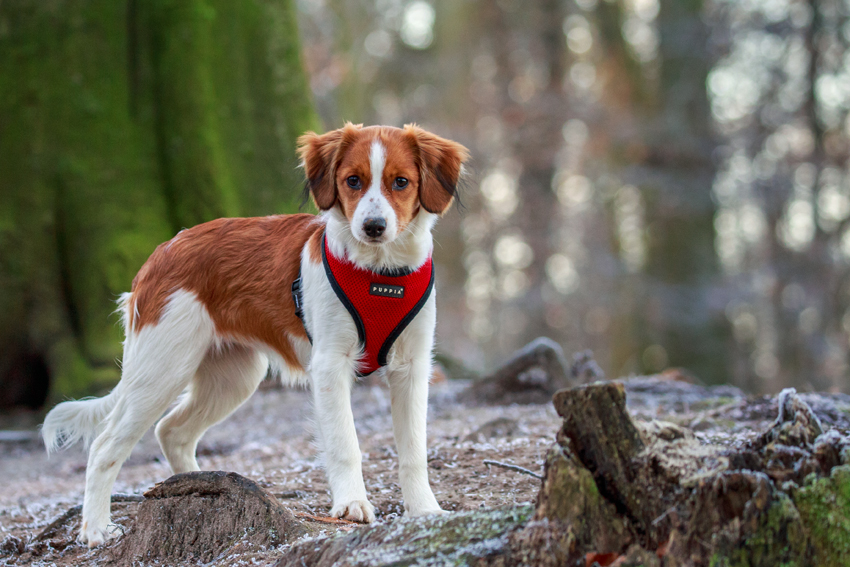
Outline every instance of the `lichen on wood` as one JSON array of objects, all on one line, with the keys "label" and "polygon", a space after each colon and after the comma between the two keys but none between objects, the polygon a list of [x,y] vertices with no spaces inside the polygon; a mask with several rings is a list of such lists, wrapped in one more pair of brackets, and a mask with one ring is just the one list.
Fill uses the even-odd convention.
[{"label": "lichen on wood", "polygon": [[533,511],[530,506],[514,507],[413,518],[405,518],[360,529],[321,540],[312,540],[294,546],[276,565],[282,567],[293,565],[309,565],[313,567],[386,567],[405,565],[436,566],[459,566],[472,564],[477,560],[491,559],[504,555],[509,545],[509,535],[530,517]]}]

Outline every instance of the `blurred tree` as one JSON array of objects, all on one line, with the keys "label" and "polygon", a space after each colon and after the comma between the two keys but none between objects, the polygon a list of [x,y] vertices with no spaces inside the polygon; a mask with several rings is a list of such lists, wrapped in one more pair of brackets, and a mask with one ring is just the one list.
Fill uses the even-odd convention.
[{"label": "blurred tree", "polygon": [[277,213],[295,207],[301,175],[296,170],[295,137],[318,126],[301,63],[295,14],[292,0],[255,0],[235,3],[222,0],[158,0],[149,2],[101,0],[62,2],[0,2],[0,406],[15,404],[41,405],[48,391],[53,398],[80,394],[116,381],[121,332],[112,313],[118,293],[128,290],[135,273],[156,245],[182,228],[223,215]]},{"label": "blurred tree", "polygon": [[[609,155],[619,158],[620,176],[627,187],[636,187],[646,233],[637,237],[646,240],[639,268],[627,270],[640,275],[640,282],[633,276],[624,278],[631,289],[620,288],[632,303],[634,322],[630,335],[631,347],[613,363],[620,369],[635,352],[640,357],[630,370],[658,371],[669,365],[687,368],[706,381],[716,383],[728,380],[730,332],[725,318],[723,297],[717,293],[722,275],[714,250],[714,204],[710,194],[715,172],[712,156],[717,146],[705,84],[713,59],[701,0],[661,0],[657,2],[626,2],[618,19],[623,30],[606,40],[618,44],[611,51],[627,54],[623,77],[631,82],[629,104],[635,124],[616,140]],[[619,230],[621,251],[626,252],[628,231]],[[628,207],[628,192],[614,202],[618,208]],[[599,17],[612,17],[610,6],[600,6]]]},{"label": "blurred tree", "polygon": [[708,14],[713,28],[713,39],[723,55],[709,75],[707,83],[714,125],[723,137],[713,195],[720,207],[715,221],[718,255],[728,276],[726,283],[732,298],[726,310],[735,336],[734,367],[741,382],[755,390],[772,391],[788,385],[814,389],[847,389],[850,324],[850,184],[847,168],[850,144],[850,66],[846,63],[850,40],[850,5],[840,0],[741,3],[727,0],[712,0]]},{"label": "blurred tree", "polygon": [[395,124],[417,119],[471,146],[481,186],[463,195],[468,209],[459,222],[451,217],[438,225],[436,260],[445,264],[439,302],[466,317],[440,318],[441,347],[479,367],[494,364],[531,339],[546,334],[574,351],[590,347],[611,374],[659,370],[667,364],[686,366],[711,382],[726,378],[728,337],[722,302],[713,298],[720,274],[713,250],[712,153],[715,146],[704,82],[712,61],[700,1],[494,0],[473,1],[304,0],[305,23],[311,31],[309,57],[321,111],[334,120],[358,118]]}]

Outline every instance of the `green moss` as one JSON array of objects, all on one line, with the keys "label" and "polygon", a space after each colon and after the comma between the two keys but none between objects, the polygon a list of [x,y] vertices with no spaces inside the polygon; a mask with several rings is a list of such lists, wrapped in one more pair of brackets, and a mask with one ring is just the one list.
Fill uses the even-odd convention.
[{"label": "green moss", "polygon": [[133,2],[94,0],[86,2],[0,2],[0,255],[0,368],[11,368],[20,355],[40,354],[50,365],[52,399],[76,395],[117,379],[122,333],[113,312],[118,294],[129,290],[133,277],[155,247],[180,229],[224,215],[292,212],[300,190],[300,172],[296,170],[295,139],[304,130],[318,126],[300,57],[293,0],[204,0]]},{"label": "green moss", "polygon": [[696,412],[720,407],[736,401],[736,398],[725,396],[721,396],[714,398],[709,398],[693,402],[690,406],[691,411]]},{"label": "green moss", "polygon": [[800,516],[791,499],[783,493],[778,492],[775,499],[765,513],[757,516],[758,524],[754,533],[747,535],[741,545],[730,554],[730,567],[795,567],[806,565],[807,537],[802,525]]},{"label": "green moss", "polygon": [[809,534],[816,564],[823,567],[844,566],[850,562],[850,466],[844,465],[833,468],[830,477],[818,479],[797,491],[794,495],[794,500],[804,524]]},{"label": "green moss", "polygon": [[613,505],[602,496],[591,473],[579,463],[577,458],[567,449],[556,443],[547,454],[545,478],[539,499],[539,505],[536,515],[538,519],[546,518],[563,522],[573,529],[578,544],[594,549],[610,551],[618,551],[628,544],[629,536],[625,520],[616,511]]}]

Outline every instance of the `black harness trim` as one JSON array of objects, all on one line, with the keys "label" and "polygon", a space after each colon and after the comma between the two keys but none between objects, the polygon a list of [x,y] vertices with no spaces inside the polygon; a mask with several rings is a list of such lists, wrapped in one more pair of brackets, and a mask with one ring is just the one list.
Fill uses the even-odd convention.
[{"label": "black harness trim", "polygon": [[308,328],[307,327],[304,315],[303,306],[303,295],[301,270],[299,266],[298,276],[291,285],[291,291],[292,297],[295,307],[295,313],[301,321],[307,335],[309,341],[312,345],[313,340]]},{"label": "black harness trim", "polygon": [[335,293],[352,317],[356,326],[361,347],[365,345],[366,339],[365,328],[362,319],[354,306],[345,294],[335,277],[330,267],[327,259],[326,250],[325,236],[323,236],[322,245],[322,260],[326,275]]},{"label": "black harness trim", "polygon": [[378,353],[377,361],[380,366],[385,366],[387,362],[387,357],[391,348],[395,341],[421,310],[429,298],[434,286],[435,273],[432,261],[430,280],[427,288],[420,300],[414,306],[410,311],[398,324],[391,332],[382,345]]}]

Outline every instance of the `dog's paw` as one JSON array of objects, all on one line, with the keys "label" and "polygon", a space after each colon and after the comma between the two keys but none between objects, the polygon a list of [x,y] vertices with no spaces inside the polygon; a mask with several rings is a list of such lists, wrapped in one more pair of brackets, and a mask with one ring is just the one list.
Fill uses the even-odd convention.
[{"label": "dog's paw", "polygon": [[101,527],[95,526],[84,521],[78,537],[79,542],[91,548],[99,546],[108,540],[123,534],[123,529],[119,526],[115,524],[109,523]]},{"label": "dog's paw", "polygon": [[411,517],[423,516],[432,515],[444,515],[450,513],[438,507],[436,508],[425,508],[413,510],[407,510],[405,514],[406,516]]},{"label": "dog's paw", "polygon": [[331,511],[331,516],[361,523],[372,523],[375,519],[374,508],[372,504],[365,500],[356,500],[345,503],[334,505]]}]

